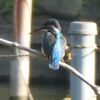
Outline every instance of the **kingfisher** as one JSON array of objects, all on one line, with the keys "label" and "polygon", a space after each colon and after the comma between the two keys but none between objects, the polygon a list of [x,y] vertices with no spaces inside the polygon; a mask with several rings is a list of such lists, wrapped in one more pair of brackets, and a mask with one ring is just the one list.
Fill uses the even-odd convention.
[{"label": "kingfisher", "polygon": [[66,37],[62,34],[61,29],[61,27],[57,19],[53,18],[46,20],[38,30],[37,28],[34,32],[41,30],[42,35],[43,33],[42,42],[42,49],[43,53],[47,56],[45,57],[48,57],[49,61],[49,68],[54,70],[58,70],[59,68],[59,61],[62,60],[65,54],[65,50],[67,49],[67,42]]}]

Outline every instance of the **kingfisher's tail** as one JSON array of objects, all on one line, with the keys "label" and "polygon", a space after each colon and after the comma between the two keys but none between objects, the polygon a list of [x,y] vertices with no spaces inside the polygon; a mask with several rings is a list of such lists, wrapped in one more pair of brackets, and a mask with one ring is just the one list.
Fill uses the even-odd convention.
[{"label": "kingfisher's tail", "polygon": [[52,63],[54,64],[50,63],[49,64],[49,68],[54,70],[58,70],[59,68],[59,63]]}]

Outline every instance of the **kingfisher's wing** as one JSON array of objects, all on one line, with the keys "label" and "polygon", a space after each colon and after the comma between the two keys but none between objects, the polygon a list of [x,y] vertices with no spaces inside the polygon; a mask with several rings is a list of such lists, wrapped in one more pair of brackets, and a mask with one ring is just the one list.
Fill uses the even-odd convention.
[{"label": "kingfisher's wing", "polygon": [[67,48],[66,49],[67,45],[67,40],[65,36],[63,35],[62,34],[60,39],[61,45],[61,58],[59,59],[62,59],[65,55],[65,51]]},{"label": "kingfisher's wing", "polygon": [[54,45],[52,49],[52,50],[49,63],[49,68],[54,70],[58,70],[59,68],[59,63],[61,56],[61,44],[59,39]]},{"label": "kingfisher's wing", "polygon": [[61,56],[61,60],[68,63],[71,59],[70,49],[68,45],[67,44],[67,38],[66,37],[62,35],[61,38],[61,46],[62,44],[61,52],[62,50],[61,54],[62,52]]},{"label": "kingfisher's wing", "polygon": [[47,57],[49,58],[51,54],[52,50],[55,40],[55,36],[50,32],[45,32],[43,35],[42,45],[43,49],[44,52]]},{"label": "kingfisher's wing", "polygon": [[54,70],[58,70],[59,68],[59,61],[62,60],[65,55],[65,53],[67,42],[66,37],[61,34],[60,40],[57,41],[59,42],[56,42],[52,49],[52,52],[50,58],[49,68],[53,69]]},{"label": "kingfisher's wing", "polygon": [[43,36],[42,40],[43,38],[42,43],[42,47],[45,54],[49,59],[50,60],[49,64],[49,68],[53,69],[54,70],[60,69],[59,68],[59,61],[63,58],[65,54],[66,46],[67,42],[65,37],[62,35],[61,36],[59,42],[56,43],[56,39],[54,35],[50,32],[45,32],[43,35]]}]

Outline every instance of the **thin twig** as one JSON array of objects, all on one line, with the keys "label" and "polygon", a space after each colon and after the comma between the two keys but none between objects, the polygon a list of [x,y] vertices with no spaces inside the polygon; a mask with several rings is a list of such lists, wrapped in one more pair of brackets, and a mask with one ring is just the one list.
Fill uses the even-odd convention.
[{"label": "thin twig", "polygon": [[61,66],[62,67],[66,69],[70,72],[77,76],[77,77],[83,81],[93,89],[97,95],[100,95],[100,87],[94,84],[93,84],[90,82],[80,73],[73,67],[65,63],[60,61],[59,63]]},{"label": "thin twig", "polygon": [[[39,55],[39,52],[33,49],[28,48],[21,45],[16,42],[9,41],[1,38],[0,38],[0,42],[2,44],[10,47],[15,47],[27,51],[27,52],[33,53],[33,54]],[[34,100],[34,99],[33,97],[31,91],[29,87],[25,82],[25,81],[24,82],[27,89],[29,93],[29,98],[30,100]],[[21,70],[20,71],[22,72]],[[23,73],[22,74],[23,74]],[[23,75],[22,75],[23,76]]]},{"label": "thin twig", "polygon": [[0,38],[0,44],[1,44],[11,47],[15,47],[19,49],[24,50],[28,52],[32,53],[36,55],[37,55],[41,54],[36,50],[29,48],[23,46],[16,42],[9,41],[4,39]]},{"label": "thin twig", "polygon": [[[84,76],[75,69],[73,69],[75,68],[65,63],[60,61],[59,64],[64,68],[68,70],[69,70],[69,72],[73,73],[75,75],[80,79],[83,81],[93,89],[97,95],[100,95],[100,87],[94,84],[93,84],[87,80]],[[33,54],[40,55],[40,52],[36,50],[25,47],[21,45],[16,42],[13,42],[3,39],[0,38],[0,43],[7,46],[14,47],[21,49]]]}]

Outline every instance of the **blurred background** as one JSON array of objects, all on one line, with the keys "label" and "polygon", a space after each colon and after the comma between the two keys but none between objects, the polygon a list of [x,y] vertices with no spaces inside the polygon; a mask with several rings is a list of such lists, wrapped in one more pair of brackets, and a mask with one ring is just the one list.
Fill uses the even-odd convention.
[{"label": "blurred background", "polygon": [[[54,18],[58,19],[61,25],[62,31],[66,37],[67,37],[69,26],[69,24],[73,21],[93,21],[97,23],[98,27],[98,34],[96,40],[98,47],[100,46],[100,20],[100,0],[33,0],[33,8],[32,13],[33,11],[32,20],[32,30],[33,30],[41,25],[46,19],[50,18]],[[32,87],[33,95],[36,99],[34,100],[40,100],[39,98],[44,98],[42,99],[41,100],[66,100],[63,98],[69,97],[69,72],[65,71],[64,69],[60,68],[60,70],[56,71],[49,70],[48,65],[48,61],[43,59],[44,58],[36,57],[32,57],[31,55],[30,59],[31,57],[31,66],[30,74],[31,72],[30,79],[30,86]],[[0,99],[3,100],[7,100],[6,98],[8,97],[9,87],[10,78],[9,78],[11,62],[13,58],[6,55],[11,55],[15,54],[14,49],[0,44],[0,84],[1,82],[0,89]],[[15,35],[13,29],[13,0],[0,0],[0,38],[3,38],[11,41],[15,41]],[[100,57],[100,53],[98,50],[96,53],[96,84],[100,85],[100,60],[99,62]],[[41,36],[39,35],[34,35],[36,36],[32,36],[31,48],[33,48],[39,50],[40,50],[41,42]],[[49,98],[50,96],[51,98],[51,99]]]}]

